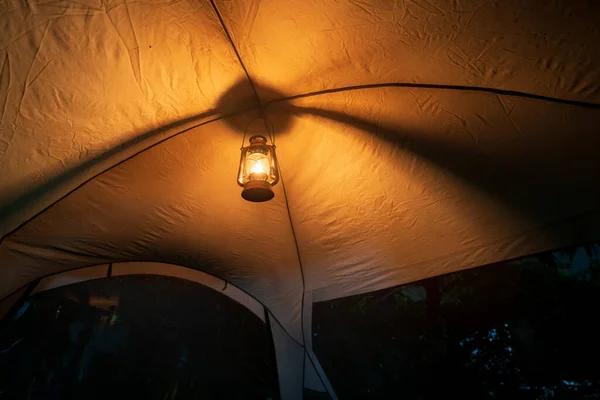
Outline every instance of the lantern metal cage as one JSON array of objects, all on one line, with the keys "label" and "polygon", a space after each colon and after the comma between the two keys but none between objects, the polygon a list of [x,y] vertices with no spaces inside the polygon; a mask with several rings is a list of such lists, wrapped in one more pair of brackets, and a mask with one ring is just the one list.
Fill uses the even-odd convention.
[{"label": "lantern metal cage", "polygon": [[275,146],[267,144],[267,138],[261,135],[255,135],[249,138],[249,145],[241,148],[241,155],[237,181],[239,185],[243,187],[242,196],[244,199],[252,202],[262,202],[270,200],[275,196],[272,187],[278,183],[279,177]]}]

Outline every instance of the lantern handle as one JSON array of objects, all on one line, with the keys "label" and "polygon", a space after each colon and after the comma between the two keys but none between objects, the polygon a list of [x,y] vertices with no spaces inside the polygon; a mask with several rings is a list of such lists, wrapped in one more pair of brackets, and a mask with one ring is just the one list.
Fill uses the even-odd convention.
[{"label": "lantern handle", "polygon": [[269,138],[274,149],[275,147],[275,132],[273,123],[271,122],[269,118],[268,119],[265,112],[263,115],[263,119],[265,123],[265,127],[267,128],[267,133],[268,131]]},{"label": "lantern handle", "polygon": [[250,124],[257,120],[261,118],[261,116],[260,116],[250,120],[246,125],[243,134],[242,142],[240,150],[243,150],[244,148],[247,131]]},{"label": "lantern handle", "polygon": [[271,144],[275,149],[275,143],[274,126],[272,122],[268,119],[264,110],[261,110],[260,114],[261,115],[249,121],[246,125],[243,134],[242,142],[240,150],[243,150],[244,148],[247,132],[250,125],[255,121],[259,119],[263,119],[267,133],[271,142]]}]

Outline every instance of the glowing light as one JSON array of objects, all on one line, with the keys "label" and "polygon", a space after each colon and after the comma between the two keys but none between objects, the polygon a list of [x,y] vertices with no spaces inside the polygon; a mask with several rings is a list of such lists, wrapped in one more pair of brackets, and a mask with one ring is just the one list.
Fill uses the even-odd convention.
[{"label": "glowing light", "polygon": [[248,156],[246,161],[250,179],[254,179],[265,180],[268,178],[269,169],[269,160],[264,154],[260,153],[255,153]]},{"label": "glowing light", "polygon": [[238,174],[238,184],[243,187],[242,197],[248,201],[257,202],[267,201],[273,198],[274,194],[272,188],[279,180],[276,156],[275,153],[275,146],[267,144],[267,139],[263,136],[257,135],[250,138],[250,145],[241,149],[241,156]]}]

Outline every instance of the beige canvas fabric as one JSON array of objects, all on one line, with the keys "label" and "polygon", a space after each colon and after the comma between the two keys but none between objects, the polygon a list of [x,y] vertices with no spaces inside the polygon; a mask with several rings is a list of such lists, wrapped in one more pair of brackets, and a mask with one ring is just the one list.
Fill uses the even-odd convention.
[{"label": "beige canvas fabric", "polygon": [[[280,1],[111,1],[8,1],[0,4],[0,297],[8,296],[34,280],[58,272],[114,262],[159,262],[197,269],[234,284],[266,306],[297,343],[304,343],[302,324],[303,298],[318,301],[380,289],[445,273],[600,238],[600,134],[600,55],[595,44],[600,40],[600,3],[593,1],[351,1],[294,0]],[[274,133],[282,178],[272,202],[257,204],[244,201],[235,180],[243,136]]]}]

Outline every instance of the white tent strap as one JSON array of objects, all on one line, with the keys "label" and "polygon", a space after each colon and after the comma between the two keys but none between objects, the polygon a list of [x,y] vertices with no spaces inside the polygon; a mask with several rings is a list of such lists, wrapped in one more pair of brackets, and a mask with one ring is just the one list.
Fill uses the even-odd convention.
[{"label": "white tent strap", "polygon": [[306,348],[305,357],[305,380],[304,384],[305,388],[321,392],[327,392],[333,400],[337,400],[337,396],[316,355],[313,351],[312,340],[312,321],[313,301],[312,292],[306,292],[304,297],[303,312],[303,325]]},{"label": "white tent strap", "polygon": [[[112,264],[112,276],[143,275],[155,275],[172,277],[195,282],[219,292],[230,298],[245,307],[265,322],[265,318],[262,304],[235,286],[221,279],[200,271],[176,265],[162,263],[144,262],[129,262]],[[43,278],[36,287],[32,294],[68,285],[108,277],[109,264],[105,264],[72,270]]]}]

